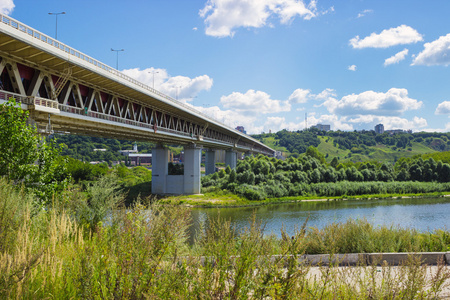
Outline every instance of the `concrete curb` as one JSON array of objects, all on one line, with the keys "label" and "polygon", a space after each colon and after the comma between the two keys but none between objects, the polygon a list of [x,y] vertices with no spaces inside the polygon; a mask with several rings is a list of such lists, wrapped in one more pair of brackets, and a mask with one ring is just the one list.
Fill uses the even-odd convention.
[{"label": "concrete curb", "polygon": [[[297,258],[299,264],[307,266],[326,266],[330,265],[341,266],[359,266],[382,265],[386,263],[391,266],[398,266],[407,262],[410,257],[419,257],[422,265],[438,265],[439,263],[443,264],[450,265],[450,252],[419,252],[417,253],[411,252],[405,253],[361,253],[337,254],[329,255],[331,254],[299,255]],[[280,255],[272,255],[270,258],[270,263],[283,262],[287,266],[287,258],[291,258],[291,255],[284,256]],[[203,267],[207,262],[215,266],[217,262],[214,257],[203,257],[204,256],[198,258]],[[239,255],[228,258],[234,262],[238,261]],[[264,263],[265,259],[261,257],[257,260],[256,264]]]},{"label": "concrete curb", "polygon": [[366,254],[355,253],[357,254],[351,253],[353,254],[339,254],[331,255],[327,254],[315,255],[303,255],[301,263],[308,265],[314,266],[323,265],[337,265],[354,266],[364,264],[367,262]]},{"label": "concrete curb", "polygon": [[436,265],[440,263],[449,264],[450,253],[440,252],[424,252],[420,253],[372,253],[368,254],[367,265],[375,264],[380,265],[385,262],[391,265],[401,265],[406,262],[412,257],[419,257],[422,263],[423,264],[432,265]]},{"label": "concrete curb", "polygon": [[[338,254],[332,255],[331,265],[348,266],[367,266],[375,264],[376,265],[381,265],[385,263],[392,266],[398,266],[404,264],[412,257],[419,257],[422,265],[438,265],[439,263],[443,264],[450,265],[450,252],[421,252],[417,253],[411,252],[406,252],[402,253],[369,253],[347,254]],[[323,255],[303,255],[304,261],[311,266],[326,265],[330,265],[330,255],[325,254]]]}]

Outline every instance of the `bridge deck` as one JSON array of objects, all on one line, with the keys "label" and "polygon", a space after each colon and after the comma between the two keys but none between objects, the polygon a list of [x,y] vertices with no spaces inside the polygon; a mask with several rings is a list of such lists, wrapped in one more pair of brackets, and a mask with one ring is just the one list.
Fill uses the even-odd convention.
[{"label": "bridge deck", "polygon": [[[3,81],[9,81],[9,88],[1,87],[0,98],[5,100],[11,96],[30,106],[34,119],[40,124],[48,124],[48,114],[51,113],[51,122],[54,129],[75,133],[92,134],[110,137],[144,140],[162,143],[190,144],[194,143],[207,147],[227,149],[232,148],[241,151],[249,151],[271,155],[275,151],[260,142],[196,110],[192,107],[176,100],[76,50],[9,17],[0,14],[0,71]],[[46,105],[54,106],[43,109]]]}]

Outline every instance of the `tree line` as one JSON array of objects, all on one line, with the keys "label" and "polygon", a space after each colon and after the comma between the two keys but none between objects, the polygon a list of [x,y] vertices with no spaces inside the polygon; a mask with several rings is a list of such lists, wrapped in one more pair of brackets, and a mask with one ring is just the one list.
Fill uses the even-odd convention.
[{"label": "tree line", "polygon": [[[297,158],[291,157],[286,160],[271,158],[260,155],[256,157],[248,157],[239,162],[235,170],[228,168],[212,175],[205,176],[202,180],[202,184],[205,190],[213,190],[217,188],[229,190],[250,199],[278,198],[288,196],[316,195],[333,196],[364,194],[397,193],[422,193],[450,191],[450,164],[442,161],[436,161],[431,157],[425,160],[421,157],[400,159],[395,165],[387,163],[370,162],[358,163],[339,163],[337,159],[327,164],[322,154],[315,148],[311,146],[307,150],[305,155]],[[415,184],[420,181],[426,184]]]}]

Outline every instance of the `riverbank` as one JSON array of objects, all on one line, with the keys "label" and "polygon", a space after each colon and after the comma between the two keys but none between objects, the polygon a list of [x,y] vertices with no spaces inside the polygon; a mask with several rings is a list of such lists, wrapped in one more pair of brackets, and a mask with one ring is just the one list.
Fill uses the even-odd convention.
[{"label": "riverbank", "polygon": [[178,205],[193,207],[213,208],[220,207],[228,208],[235,207],[247,207],[274,204],[305,202],[336,201],[363,200],[394,199],[436,198],[443,197],[450,197],[450,191],[448,192],[422,193],[414,194],[377,194],[365,195],[343,196],[330,197],[310,196],[297,196],[277,198],[270,198],[262,200],[249,200],[243,197],[228,192],[216,193],[208,193],[197,195],[184,195],[163,197],[157,201],[161,204]]}]

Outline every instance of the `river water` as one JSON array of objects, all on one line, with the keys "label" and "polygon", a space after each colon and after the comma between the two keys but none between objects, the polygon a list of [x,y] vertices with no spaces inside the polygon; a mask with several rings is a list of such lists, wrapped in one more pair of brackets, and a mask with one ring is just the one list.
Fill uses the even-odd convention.
[{"label": "river water", "polygon": [[200,226],[212,218],[220,217],[231,221],[239,229],[247,227],[253,213],[265,226],[265,234],[273,233],[279,237],[281,228],[284,227],[287,233],[292,235],[296,228],[300,228],[309,216],[307,227],[316,227],[321,228],[334,222],[346,222],[349,218],[358,219],[365,219],[375,225],[399,226],[405,228],[414,228],[420,231],[432,231],[436,229],[445,229],[450,230],[450,198],[417,198],[413,199],[398,199],[364,200],[306,202],[265,205],[254,207],[226,208],[196,208],[192,210],[194,230],[198,230]]}]

